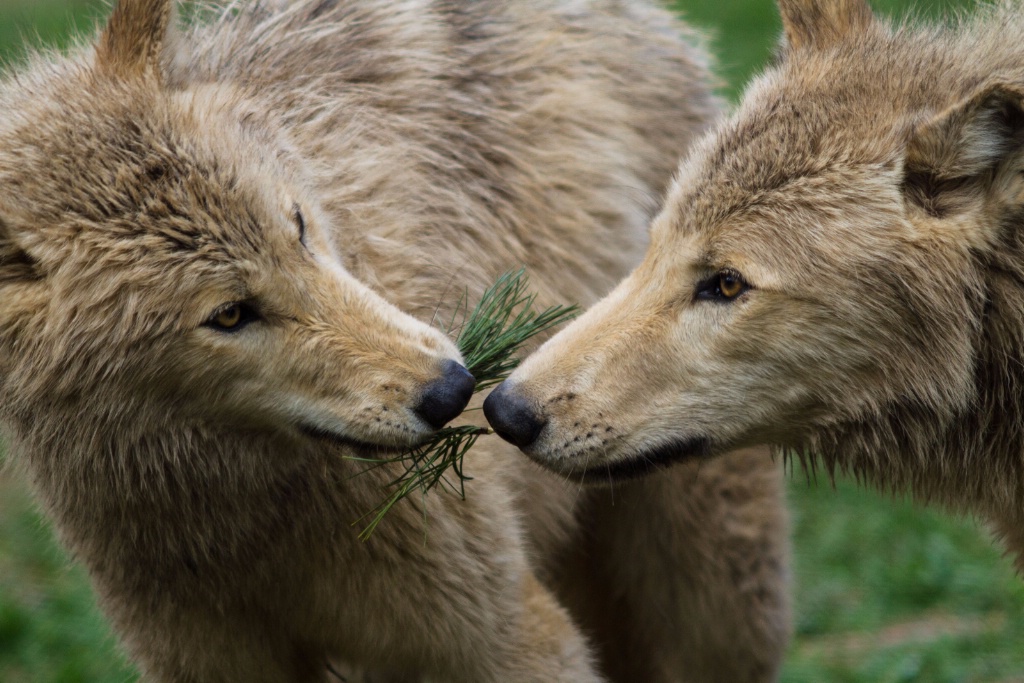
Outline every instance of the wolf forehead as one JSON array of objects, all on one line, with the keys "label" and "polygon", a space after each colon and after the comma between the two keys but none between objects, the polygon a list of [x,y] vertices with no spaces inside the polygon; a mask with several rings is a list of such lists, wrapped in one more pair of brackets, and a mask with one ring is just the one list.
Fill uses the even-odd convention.
[{"label": "wolf forehead", "polygon": [[881,128],[848,103],[849,93],[824,93],[814,102],[796,99],[779,89],[747,103],[741,111],[698,147],[681,169],[676,196],[696,226],[715,226],[736,218],[772,210],[804,210],[811,204],[808,193],[813,192],[818,208],[822,208],[823,191],[831,191],[836,201],[851,198],[850,184],[864,178],[863,169],[895,170],[898,165],[903,129],[902,117],[892,112]]},{"label": "wolf forehead", "polygon": [[137,240],[137,246],[160,252],[201,252],[210,259],[237,257],[238,250],[258,252],[265,242],[268,214],[280,210],[287,192],[280,185],[290,179],[281,158],[284,152],[261,125],[219,103],[199,102],[194,94],[169,95],[132,88],[116,88],[48,100],[45,112],[37,104],[0,127],[0,218],[53,247],[73,241],[78,249],[98,238]]},{"label": "wolf forehead", "polygon": [[[689,240],[698,248],[697,261],[707,268],[733,267],[743,272],[754,263],[801,278],[793,263],[801,262],[806,276],[826,263],[840,241],[848,248],[867,240],[854,260],[873,251],[870,238],[882,231],[896,238],[902,231],[897,221],[885,221],[886,215],[894,219],[899,207],[898,185],[900,165],[896,144],[887,150],[859,145],[855,140],[845,141],[831,131],[842,130],[843,123],[836,118],[825,120],[812,111],[780,102],[778,107],[768,108],[731,124],[684,164],[652,239]],[[828,232],[814,227],[829,224]]]},{"label": "wolf forehead", "polygon": [[[671,196],[672,229],[725,240],[738,228],[749,248],[760,234],[777,243],[780,238],[795,247],[816,234],[803,228],[840,217],[853,228],[851,212],[876,216],[874,221],[901,206],[900,191],[908,137],[921,120],[942,109],[971,87],[970,79],[952,79],[948,88],[915,88],[907,92],[901,79],[892,78],[908,60],[908,47],[880,26],[856,42],[840,46],[826,55],[788,54],[751,84],[738,110],[695,146],[681,166]],[[890,224],[894,237],[900,235],[899,225]]]}]

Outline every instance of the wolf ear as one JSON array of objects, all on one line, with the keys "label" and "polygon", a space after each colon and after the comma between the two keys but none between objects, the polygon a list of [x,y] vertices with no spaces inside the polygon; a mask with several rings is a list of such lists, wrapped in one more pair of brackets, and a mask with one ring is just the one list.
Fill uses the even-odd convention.
[{"label": "wolf ear", "polygon": [[937,217],[953,212],[966,196],[978,196],[976,183],[991,182],[993,173],[1005,161],[1024,148],[1024,87],[1014,84],[999,83],[983,87],[974,94],[912,129],[906,148],[904,190],[906,199]]},{"label": "wolf ear", "polygon": [[140,76],[148,73],[161,78],[161,60],[169,42],[174,23],[175,0],[119,0],[101,37],[97,52],[97,59],[100,67],[121,76]]},{"label": "wolf ear", "polygon": [[866,0],[778,0],[786,41],[790,49],[816,48],[823,49],[840,42],[846,37],[865,32],[875,19]]}]

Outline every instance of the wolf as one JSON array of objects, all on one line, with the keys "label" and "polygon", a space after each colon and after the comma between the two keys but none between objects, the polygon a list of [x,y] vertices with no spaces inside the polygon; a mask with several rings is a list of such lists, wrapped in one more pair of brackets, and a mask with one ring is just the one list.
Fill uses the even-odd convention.
[{"label": "wolf", "polygon": [[596,301],[642,257],[647,223],[680,153],[720,110],[699,40],[663,10],[640,1],[354,0],[237,1],[202,6],[191,25],[180,25],[172,0],[120,0],[102,32],[64,56],[37,53],[0,88],[0,419],[15,465],[23,470],[68,550],[86,566],[104,613],[148,681],[324,681],[332,670],[390,680],[502,681],[768,680],[774,676],[788,633],[785,511],[777,471],[746,452],[707,472],[686,471],[619,491],[617,501],[535,473],[500,439],[483,440],[465,461],[473,480],[467,500],[440,491],[399,503],[365,544],[351,525],[379,503],[401,466],[368,469],[354,459],[387,456],[416,446],[463,410],[474,387],[455,346],[431,321],[450,319],[461,296],[476,297],[505,270],[525,265],[541,304]]},{"label": "wolf", "polygon": [[680,460],[699,460],[749,444],[770,443],[814,466],[845,472],[887,491],[901,492],[990,519],[1024,571],[1024,246],[1024,46],[1024,12],[1018,2],[999,3],[944,25],[890,24],[877,18],[864,0],[779,0],[785,37],[778,61],[750,84],[736,112],[697,142],[681,164],[663,208],[652,224],[651,244],[643,263],[598,305],[550,340],[487,399],[490,422],[537,461],[558,472],[593,479],[632,475]]}]

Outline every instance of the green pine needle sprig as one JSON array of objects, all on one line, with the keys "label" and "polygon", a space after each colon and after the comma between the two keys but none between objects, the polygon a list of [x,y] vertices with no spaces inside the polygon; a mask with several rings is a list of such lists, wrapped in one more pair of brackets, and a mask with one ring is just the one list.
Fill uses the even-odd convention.
[{"label": "green pine needle sprig", "polygon": [[[554,306],[539,312],[534,309],[536,295],[529,293],[525,269],[505,273],[486,291],[473,309],[469,310],[467,292],[460,299],[445,332],[452,334],[458,329],[456,341],[468,369],[476,380],[476,392],[492,387],[507,378],[520,362],[516,354],[527,341],[559,324],[572,319],[580,311],[578,306]],[[392,492],[376,507],[354,523],[370,520],[360,533],[360,539],[367,540],[395,504],[417,490],[423,495],[441,485],[465,499],[465,483],[471,479],[463,470],[463,458],[480,437],[492,433],[489,428],[472,426],[442,428],[425,444],[392,458],[352,458],[369,465],[366,471],[390,464],[402,464],[405,470],[387,485]]]},{"label": "green pine needle sprig", "polygon": [[[578,312],[578,306],[555,306],[538,313],[532,308],[537,295],[528,292],[528,279],[523,268],[503,275],[485,292],[480,301],[464,321],[456,341],[468,369],[477,381],[476,390],[480,391],[499,383],[508,377],[521,361],[514,354],[530,339],[554,326],[573,318]],[[456,310],[456,315],[465,310],[461,304]]]},{"label": "green pine needle sprig", "polygon": [[[404,465],[404,471],[387,485],[393,490],[380,504],[357,521],[370,520],[360,533],[360,540],[368,540],[382,520],[395,504],[417,490],[425,494],[440,484],[465,499],[465,482],[471,480],[462,470],[463,457],[472,447],[480,436],[491,433],[489,429],[473,426],[445,427],[428,443],[406,453],[387,459],[351,458],[371,465],[366,471],[391,463]],[[454,480],[448,477],[449,471],[454,474]]]}]

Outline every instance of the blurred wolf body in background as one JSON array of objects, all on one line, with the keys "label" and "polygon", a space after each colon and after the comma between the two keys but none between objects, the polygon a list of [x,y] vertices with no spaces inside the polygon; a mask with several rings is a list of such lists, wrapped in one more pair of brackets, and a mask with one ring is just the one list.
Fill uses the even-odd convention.
[{"label": "blurred wolf body in background", "polygon": [[396,468],[368,471],[347,457],[404,450],[418,443],[464,406],[466,385],[457,350],[430,322],[450,316],[461,291],[475,297],[502,272],[525,264],[542,303],[595,301],[639,260],[652,207],[680,154],[717,112],[703,55],[667,13],[642,2],[403,2],[359,0],[227,3],[187,30],[176,30],[173,2],[121,0],[99,40],[62,58],[38,55],[0,89],[0,415],[14,461],[25,470],[66,546],[86,565],[104,611],[147,678],[162,681],[325,681],[328,659],[404,681],[424,677],[455,681],[772,680],[788,637],[785,517],[779,472],[757,451],[607,491],[583,491],[536,470],[495,438],[481,442],[465,464],[473,480],[468,501],[442,491],[398,504],[368,542],[358,542],[352,523],[378,504]]},{"label": "blurred wolf body in background", "polygon": [[[996,3],[946,26],[891,25],[875,17],[865,0],[780,0],[787,43],[778,62],[750,85],[736,113],[692,148],[652,229],[652,244],[642,265],[611,294],[543,346],[488,398],[488,417],[514,440],[520,423],[544,423],[523,450],[559,474],[599,478],[719,453],[748,444],[771,443],[877,486],[989,519],[1024,572],[1024,243],[1024,7],[1018,2]],[[576,437],[600,411],[617,437],[593,455]],[[512,421],[507,406],[538,406],[533,416],[520,407]],[[551,400],[568,392],[579,398],[571,404]]]}]

